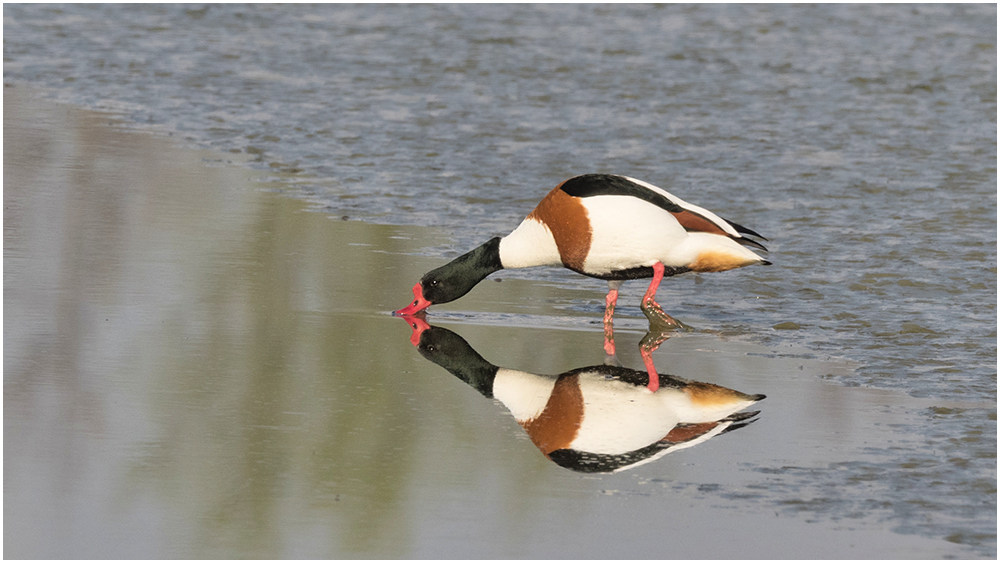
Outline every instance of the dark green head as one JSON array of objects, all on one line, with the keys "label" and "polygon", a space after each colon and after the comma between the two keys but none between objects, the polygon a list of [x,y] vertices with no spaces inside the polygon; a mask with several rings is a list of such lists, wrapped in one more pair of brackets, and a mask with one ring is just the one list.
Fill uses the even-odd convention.
[{"label": "dark green head", "polygon": [[396,316],[412,315],[434,304],[451,302],[463,296],[490,274],[503,268],[500,260],[499,249],[500,237],[495,237],[486,243],[442,266],[425,274],[413,288],[414,299],[408,306],[394,312]]}]

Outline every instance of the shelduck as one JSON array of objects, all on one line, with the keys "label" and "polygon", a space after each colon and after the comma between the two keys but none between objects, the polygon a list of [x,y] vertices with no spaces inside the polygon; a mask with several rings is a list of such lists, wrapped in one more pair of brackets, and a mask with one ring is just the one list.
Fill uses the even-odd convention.
[{"label": "shelduck", "polygon": [[539,375],[497,366],[482,358],[462,337],[447,329],[430,326],[420,318],[408,317],[414,332],[411,341],[425,358],[439,365],[489,398],[495,398],[504,404],[543,455],[563,467],[580,472],[615,472],[652,461],[672,452],[702,443],[714,437],[749,424],[760,411],[738,412],[763,399],[765,395],[750,395],[713,384],[686,380],[668,375],[658,375],[661,392],[647,393],[647,373],[622,367],[599,365],[574,369],[559,375]]},{"label": "shelduck", "polygon": [[604,317],[607,353],[614,354],[611,323],[621,284],[630,279],[653,278],[641,302],[641,308],[653,327],[666,328],[682,326],[665,312],[654,299],[661,279],[687,272],[718,272],[750,265],[770,263],[745,247],[768,250],[751,237],[768,240],[756,232],[683,200],[654,185],[626,176],[599,174],[587,174],[568,179],[555,187],[509,236],[493,238],[477,248],[424,275],[413,288],[414,301],[393,314],[411,315],[432,305],[453,301],[463,296],[487,276],[501,269],[540,266],[562,266],[584,275],[606,280],[609,288]]}]

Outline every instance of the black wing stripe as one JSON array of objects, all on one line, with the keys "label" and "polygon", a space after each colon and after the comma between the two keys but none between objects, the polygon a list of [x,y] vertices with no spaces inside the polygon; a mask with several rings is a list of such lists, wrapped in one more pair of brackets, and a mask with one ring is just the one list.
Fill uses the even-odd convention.
[{"label": "black wing stripe", "polygon": [[604,195],[614,195],[635,197],[662,208],[670,213],[678,213],[684,211],[684,209],[663,195],[628,180],[620,176],[601,174],[588,174],[575,177],[565,181],[559,188],[570,196],[582,198]]},{"label": "black wing stripe", "polygon": [[[569,179],[560,185],[560,189],[567,194],[574,197],[582,198],[605,195],[631,196],[655,205],[671,213],[688,213],[703,219],[708,222],[714,224],[696,212],[684,208],[657,192],[635,183],[621,176],[605,174],[586,174]],[[739,233],[767,240],[767,238],[752,230],[737,223],[723,219]],[[768,251],[763,245],[755,241],[740,237],[729,237],[741,244]]]}]

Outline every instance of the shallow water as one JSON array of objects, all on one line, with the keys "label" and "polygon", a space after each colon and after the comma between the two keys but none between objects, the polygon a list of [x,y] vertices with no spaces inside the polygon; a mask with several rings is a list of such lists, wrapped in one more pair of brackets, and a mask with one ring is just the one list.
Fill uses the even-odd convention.
[{"label": "shallow water", "polygon": [[[9,556],[610,556],[696,556],[996,557],[996,6],[610,7],[339,6],[330,8],[43,6],[5,7],[5,549]],[[768,235],[772,267],[672,280],[663,293],[666,310],[699,330],[669,339],[654,356],[663,372],[767,396],[757,423],[627,472],[601,477],[572,474],[541,457],[507,411],[416,354],[406,324],[384,313],[402,305],[420,273],[513,226],[553,184],[575,173],[613,171],[645,179]],[[461,334],[486,360],[505,367],[550,375],[601,362],[602,284],[564,271],[507,272],[428,318]],[[641,368],[635,346],[643,331],[638,284],[626,284],[617,323],[626,367]],[[115,131],[124,127],[154,130],[214,152],[177,152],[164,139]],[[114,112],[125,121],[29,101],[38,96]],[[665,538],[641,524],[664,519],[671,523]],[[731,542],[704,532],[724,527]]]},{"label": "shallow water", "polygon": [[[328,7],[40,6],[5,6],[5,80],[43,86],[57,99],[123,113],[130,121],[254,160],[259,168],[287,173],[283,188],[315,202],[325,213],[381,223],[441,226],[449,239],[424,242],[424,252],[437,257],[452,256],[510,229],[559,181],[582,172],[618,172],[650,181],[765,234],[776,266],[672,283],[676,314],[693,322],[760,333],[764,327],[794,327],[777,338],[854,359],[862,365],[850,383],[894,387],[919,396],[996,397],[996,6],[551,6],[332,6]],[[506,274],[591,291],[596,282],[561,271]],[[565,306],[593,310],[595,304],[573,300]]]}]

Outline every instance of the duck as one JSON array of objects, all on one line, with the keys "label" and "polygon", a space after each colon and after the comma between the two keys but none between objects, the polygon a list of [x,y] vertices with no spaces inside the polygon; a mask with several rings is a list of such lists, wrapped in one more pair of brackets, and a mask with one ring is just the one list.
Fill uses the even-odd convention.
[{"label": "duck", "polygon": [[653,461],[675,451],[694,446],[753,422],[760,411],[743,411],[766,397],[762,394],[752,395],[710,383],[693,381],[666,374],[658,375],[660,391],[654,394],[646,391],[648,373],[619,366],[597,365],[573,369],[558,375],[543,375],[497,366],[484,359],[459,335],[445,328],[430,325],[416,316],[407,319],[413,330],[411,342],[425,358],[437,364],[478,391],[482,396],[502,403],[545,457],[563,467],[574,471],[590,473],[613,473]]},{"label": "duck", "polygon": [[748,248],[768,251],[757,239],[768,240],[753,230],[723,218],[708,210],[685,201],[652,184],[626,176],[610,174],[584,174],[565,180],[552,189],[510,234],[504,237],[495,237],[444,265],[425,274],[412,288],[414,299],[409,305],[392,313],[397,316],[411,316],[433,305],[451,302],[465,295],[482,280],[501,269],[543,266],[561,266],[583,275],[608,281],[608,292],[604,303],[605,352],[614,355],[613,317],[620,287],[626,280],[652,278],[639,307],[653,326],[659,329],[680,328],[682,324],[666,314],[654,298],[662,279],[690,272],[718,272],[754,265],[772,264]]}]

